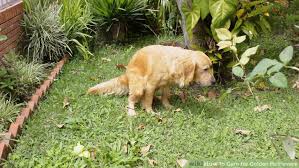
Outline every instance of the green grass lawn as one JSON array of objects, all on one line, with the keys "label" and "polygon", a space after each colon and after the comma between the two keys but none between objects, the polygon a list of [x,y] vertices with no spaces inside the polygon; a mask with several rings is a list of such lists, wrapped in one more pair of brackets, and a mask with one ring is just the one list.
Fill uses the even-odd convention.
[{"label": "green grass lawn", "polygon": [[[299,117],[299,105],[298,92],[292,89],[284,90],[260,91],[254,92],[259,99],[260,105],[267,104],[271,105],[271,110],[256,113],[254,109],[259,103],[252,97],[243,97],[245,90],[235,90],[230,94],[225,94],[227,89],[219,87],[221,98],[204,102],[198,102],[194,97],[207,91],[210,88],[200,89],[188,89],[189,96],[186,103],[182,103],[179,97],[174,95],[171,100],[174,109],[181,108],[179,112],[165,110],[159,102],[154,105],[154,109],[162,114],[160,118],[144,112],[138,107],[136,111],[140,114],[135,118],[128,118],[126,114],[127,97],[101,96],[86,95],[86,90],[93,85],[117,76],[123,72],[116,68],[115,64],[126,64],[135,51],[145,45],[155,43],[155,39],[151,38],[147,40],[139,41],[134,44],[122,46],[114,45],[108,45],[98,50],[92,60],[84,61],[76,58],[65,65],[61,74],[26,125],[22,134],[17,141],[17,145],[3,167],[73,167],[149,167],[148,159],[153,159],[157,161],[157,167],[175,167],[177,159],[193,160],[206,158],[233,159],[288,159],[282,148],[282,142],[279,138],[271,142],[271,135],[275,133],[284,134],[299,135],[298,129]],[[73,153],[73,149],[79,142],[91,153],[91,158],[83,158]],[[237,128],[252,131],[249,135],[239,135],[234,132]],[[140,154],[140,149],[148,145],[152,145],[146,156]],[[65,97],[69,99],[70,105],[66,108],[62,108]],[[103,62],[102,58],[109,58],[112,62]],[[273,142],[278,148],[274,148]]]}]

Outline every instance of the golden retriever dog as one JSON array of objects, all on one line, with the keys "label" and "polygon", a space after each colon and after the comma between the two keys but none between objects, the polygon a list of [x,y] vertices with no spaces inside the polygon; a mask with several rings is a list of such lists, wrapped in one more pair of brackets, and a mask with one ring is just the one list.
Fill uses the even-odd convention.
[{"label": "golden retriever dog", "polygon": [[110,94],[123,95],[129,93],[128,104],[128,116],[136,116],[135,108],[135,104],[141,101],[142,107],[148,112],[153,112],[152,105],[154,94],[157,90],[161,90],[162,94],[161,97],[162,105],[169,109],[171,106],[169,102],[170,92],[170,86],[173,84],[177,84],[180,88],[188,86],[192,83],[196,83],[202,86],[208,86],[216,82],[213,73],[212,64],[208,56],[202,52],[189,50],[178,47],[158,45],[152,45],[143,48],[137,51],[128,64],[125,74],[105,82],[99,84],[93,87],[89,88],[88,93],[93,94]]}]

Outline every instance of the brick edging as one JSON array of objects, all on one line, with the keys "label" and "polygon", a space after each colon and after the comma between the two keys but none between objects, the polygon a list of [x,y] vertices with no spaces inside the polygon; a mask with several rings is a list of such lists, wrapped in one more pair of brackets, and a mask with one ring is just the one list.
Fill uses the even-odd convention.
[{"label": "brick edging", "polygon": [[0,166],[1,168],[1,163],[6,159],[12,148],[15,143],[15,138],[19,135],[20,135],[22,127],[24,126],[25,122],[30,116],[34,111],[42,97],[48,90],[50,86],[54,81],[54,80],[57,76],[68,59],[68,55],[65,55],[64,58],[59,61],[53,69],[50,74],[44,82],[37,88],[35,92],[27,103],[26,107],[22,108],[20,112],[15,121],[15,122],[11,123],[11,124],[8,131],[2,135],[5,138],[0,141]]}]

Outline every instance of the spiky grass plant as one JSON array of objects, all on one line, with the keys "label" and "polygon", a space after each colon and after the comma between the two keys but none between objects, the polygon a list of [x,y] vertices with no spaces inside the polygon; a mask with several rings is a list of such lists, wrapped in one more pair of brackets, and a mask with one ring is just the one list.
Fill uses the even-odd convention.
[{"label": "spiky grass plant", "polygon": [[57,61],[63,57],[65,53],[70,51],[68,44],[68,40],[66,36],[60,23],[59,17],[59,13],[60,7],[57,3],[53,3],[46,7],[40,2],[33,3],[35,1],[27,0],[25,2],[25,13],[24,18],[22,22],[22,25],[24,29],[25,38],[24,44],[25,44],[24,48],[26,52],[27,57],[33,61],[44,62],[48,62]]}]

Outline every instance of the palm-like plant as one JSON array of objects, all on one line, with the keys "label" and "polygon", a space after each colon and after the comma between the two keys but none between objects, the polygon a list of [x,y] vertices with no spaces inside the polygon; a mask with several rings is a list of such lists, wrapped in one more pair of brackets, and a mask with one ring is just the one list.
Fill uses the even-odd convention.
[{"label": "palm-like plant", "polygon": [[113,40],[124,40],[127,35],[129,31],[140,31],[139,27],[149,27],[145,24],[146,19],[147,7],[146,0],[92,0],[94,14],[101,29],[109,33]]},{"label": "palm-like plant", "polygon": [[154,14],[157,21],[158,27],[167,33],[168,32],[175,32],[177,27],[179,26],[179,16],[180,18],[178,11],[177,6],[174,0],[148,0],[148,4],[152,7],[151,8],[155,10]]},{"label": "palm-like plant", "polygon": [[68,44],[68,40],[59,21],[59,12],[60,6],[55,3],[52,4],[48,7],[44,7],[40,1],[36,4],[32,3],[35,1],[25,0],[25,14],[22,22],[22,26],[24,29],[25,38],[24,39],[24,44],[25,44],[24,48],[27,54],[26,55],[29,59],[40,62],[58,61],[66,52],[70,51]]},{"label": "palm-like plant", "polygon": [[91,25],[92,27],[93,21],[93,17],[90,9],[90,5],[85,1],[87,0],[62,0],[62,8],[60,11],[60,19],[67,37],[71,43],[70,44],[73,50],[71,51],[77,50],[81,54],[82,54],[85,59],[89,58],[89,56],[93,55],[89,50],[87,39],[92,38],[89,34],[90,30]]}]

